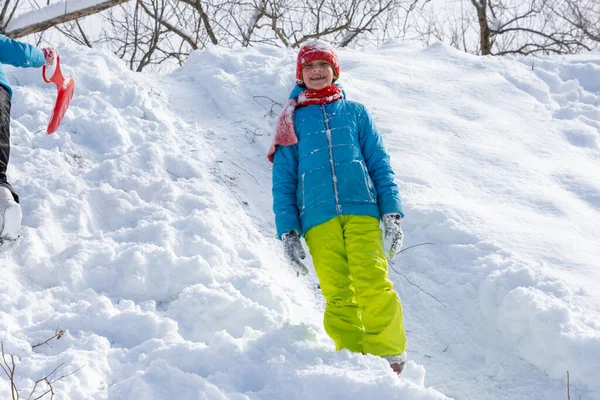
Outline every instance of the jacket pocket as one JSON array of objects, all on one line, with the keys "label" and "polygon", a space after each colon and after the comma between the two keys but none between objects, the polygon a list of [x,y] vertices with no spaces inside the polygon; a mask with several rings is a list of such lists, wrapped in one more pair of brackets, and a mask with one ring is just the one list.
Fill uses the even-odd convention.
[{"label": "jacket pocket", "polygon": [[364,162],[362,161],[358,161],[362,167],[364,179],[364,183],[370,198],[371,202],[376,202],[375,190],[374,185],[371,178],[367,168]]},{"label": "jacket pocket", "polygon": [[300,214],[307,212],[315,207],[318,207],[327,204],[335,204],[335,198],[333,192],[333,185],[330,178],[323,174],[326,169],[319,169],[315,170],[310,170],[303,173],[299,176],[297,192],[297,203]]},{"label": "jacket pocket", "polygon": [[372,204],[377,202],[375,190],[373,184],[366,167],[361,160],[354,160],[348,163],[336,165],[337,184],[340,204]]}]

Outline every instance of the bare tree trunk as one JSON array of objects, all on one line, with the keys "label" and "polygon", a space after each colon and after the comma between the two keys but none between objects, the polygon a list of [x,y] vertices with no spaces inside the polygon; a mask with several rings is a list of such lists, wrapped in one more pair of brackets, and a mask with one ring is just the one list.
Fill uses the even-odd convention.
[{"label": "bare tree trunk", "polygon": [[487,17],[487,0],[470,0],[477,10],[478,24],[479,22],[480,49],[481,55],[490,55],[492,50],[491,33]]}]

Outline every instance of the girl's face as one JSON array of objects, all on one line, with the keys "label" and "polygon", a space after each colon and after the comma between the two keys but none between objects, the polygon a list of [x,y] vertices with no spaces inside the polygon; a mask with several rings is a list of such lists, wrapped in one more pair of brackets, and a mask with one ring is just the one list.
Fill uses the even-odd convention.
[{"label": "girl's face", "polygon": [[334,77],[333,67],[328,62],[321,60],[316,60],[305,65],[302,71],[303,82],[308,87],[306,88],[315,90],[324,88],[332,84]]}]

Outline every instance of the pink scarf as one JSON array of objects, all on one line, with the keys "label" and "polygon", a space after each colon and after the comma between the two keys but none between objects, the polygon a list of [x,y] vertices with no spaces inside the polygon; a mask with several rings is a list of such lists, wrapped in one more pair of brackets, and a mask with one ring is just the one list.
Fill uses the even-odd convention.
[{"label": "pink scarf", "polygon": [[267,155],[268,160],[273,163],[274,154],[276,150],[276,146],[289,146],[298,143],[297,136],[295,132],[293,119],[295,108],[315,104],[325,104],[333,102],[343,98],[342,89],[337,86],[331,85],[322,89],[316,90],[305,90],[296,98],[291,99],[281,112],[276,123],[274,139]]}]

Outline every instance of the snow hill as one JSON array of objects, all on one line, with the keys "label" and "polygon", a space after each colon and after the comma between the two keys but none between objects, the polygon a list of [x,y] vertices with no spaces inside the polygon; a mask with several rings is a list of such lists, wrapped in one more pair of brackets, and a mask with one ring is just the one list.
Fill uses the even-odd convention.
[{"label": "snow hill", "polygon": [[[24,396],[37,380],[54,371],[56,398],[67,400],[218,400],[403,399],[566,400],[568,369],[571,399],[600,400],[600,177],[600,53],[535,59],[475,57],[440,44],[423,49],[393,41],[376,50],[340,50],[341,80],[348,97],[364,103],[371,112],[391,154],[406,209],[405,247],[428,243],[402,252],[389,271],[404,305],[410,359],[401,380],[394,376],[384,359],[336,350],[321,326],[323,303],[314,274],[298,279],[283,258],[271,211],[270,166],[265,157],[280,104],[285,103],[294,81],[295,51],[268,47],[232,50],[214,47],[192,54],[185,66],[167,75],[132,73],[116,57],[81,47],[60,47],[64,72],[76,80],[75,97],[58,132],[49,136],[39,131],[46,126],[57,90],[41,80],[41,70],[4,68],[14,85],[10,179],[20,195],[24,216],[21,240],[0,248],[0,336],[6,356],[15,355],[15,383]],[[0,399],[11,399],[9,380],[0,372]],[[40,345],[59,330],[67,333]]]}]

